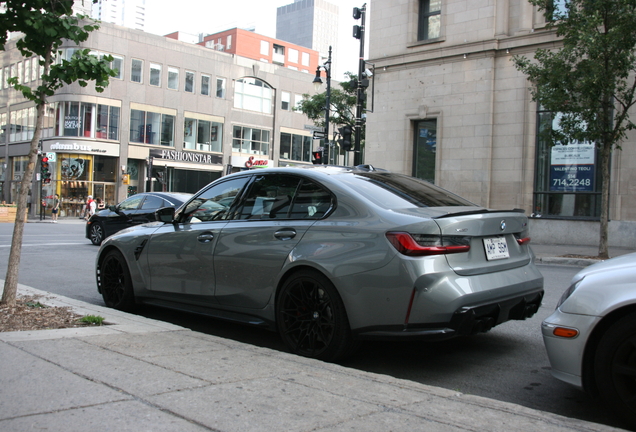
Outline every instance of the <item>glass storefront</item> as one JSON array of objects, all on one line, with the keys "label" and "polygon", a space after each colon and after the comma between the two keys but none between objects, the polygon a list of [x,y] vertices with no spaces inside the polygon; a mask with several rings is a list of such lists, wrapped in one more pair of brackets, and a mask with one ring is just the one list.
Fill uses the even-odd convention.
[{"label": "glass storefront", "polygon": [[601,200],[601,168],[595,144],[586,142],[553,143],[548,132],[553,128],[558,128],[560,115],[546,111],[539,111],[538,115],[537,136],[537,149],[533,213],[533,217],[544,217],[597,220],[600,216]]},{"label": "glass storefront", "polygon": [[152,166],[153,178],[151,190],[155,192],[177,192],[194,193],[213,181],[221,177],[222,171],[216,171],[185,170],[171,167],[157,166]]},{"label": "glass storefront", "polygon": [[99,198],[108,205],[116,204],[116,185],[118,158],[110,157],[68,153],[56,153],[54,160],[48,159],[53,175],[51,183],[43,187],[43,196],[50,206],[55,193],[59,194],[61,203],[59,217],[82,217],[86,206],[87,198],[90,194],[95,199]]}]

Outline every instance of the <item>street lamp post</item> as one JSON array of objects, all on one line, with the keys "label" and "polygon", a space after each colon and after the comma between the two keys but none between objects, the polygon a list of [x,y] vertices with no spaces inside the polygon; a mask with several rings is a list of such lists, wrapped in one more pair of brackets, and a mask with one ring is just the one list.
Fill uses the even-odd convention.
[{"label": "street lamp post", "polygon": [[325,140],[322,163],[327,165],[329,162],[330,151],[329,134],[330,102],[331,76],[332,46],[329,45],[328,58],[324,65],[319,65],[316,71],[316,75],[313,81],[317,91],[322,84],[321,73],[321,68],[325,71],[326,77],[326,94],[325,117]]}]

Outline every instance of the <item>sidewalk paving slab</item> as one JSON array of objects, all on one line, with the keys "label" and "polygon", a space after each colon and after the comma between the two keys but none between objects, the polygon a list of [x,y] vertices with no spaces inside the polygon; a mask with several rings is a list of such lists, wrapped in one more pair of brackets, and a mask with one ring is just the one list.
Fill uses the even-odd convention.
[{"label": "sidewalk paving slab", "polygon": [[104,316],[109,324],[104,327],[0,333],[0,389],[0,431],[43,429],[54,431],[83,431],[90,429],[121,431],[377,431],[582,431],[615,431],[619,429],[531,409],[517,405],[327,363],[200,333],[177,326],[66,298],[20,285],[19,294],[42,295],[44,304],[69,306],[80,315],[92,314]]}]

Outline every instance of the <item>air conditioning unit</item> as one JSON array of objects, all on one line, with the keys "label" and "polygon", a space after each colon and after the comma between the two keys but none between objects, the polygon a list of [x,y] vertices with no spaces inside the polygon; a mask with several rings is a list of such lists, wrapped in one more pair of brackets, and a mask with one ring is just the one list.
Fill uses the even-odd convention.
[{"label": "air conditioning unit", "polygon": [[222,44],[218,43],[214,45],[214,49],[219,51],[223,51],[225,46]]}]

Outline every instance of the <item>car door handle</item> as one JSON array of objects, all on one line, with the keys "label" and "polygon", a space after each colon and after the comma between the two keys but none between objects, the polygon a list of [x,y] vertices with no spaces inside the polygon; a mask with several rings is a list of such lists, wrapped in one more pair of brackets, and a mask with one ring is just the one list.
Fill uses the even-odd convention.
[{"label": "car door handle", "polygon": [[201,233],[197,238],[198,241],[203,243],[207,243],[211,242],[214,238],[214,234],[212,233]]},{"label": "car door handle", "polygon": [[275,237],[280,240],[289,240],[295,237],[297,233],[296,230],[292,229],[282,229],[280,230],[279,230],[274,233],[274,237]]}]

